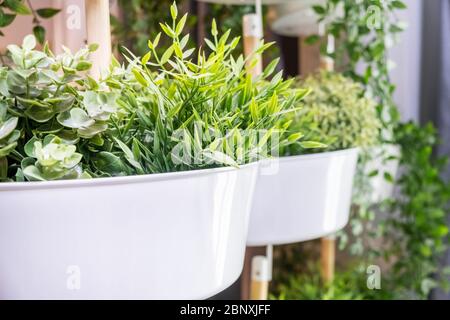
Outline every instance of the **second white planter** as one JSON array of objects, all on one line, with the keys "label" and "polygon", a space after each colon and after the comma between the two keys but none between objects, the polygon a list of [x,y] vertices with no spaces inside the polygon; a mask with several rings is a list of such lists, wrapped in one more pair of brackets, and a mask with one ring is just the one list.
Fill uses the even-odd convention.
[{"label": "second white planter", "polygon": [[[284,244],[310,240],[336,232],[345,226],[348,221],[351,202],[353,181],[358,157],[358,149],[350,149],[346,150],[273,159],[265,164],[261,164],[261,172],[256,187],[250,221],[247,245],[252,246],[259,246],[271,244]],[[270,170],[265,170],[266,165],[270,165]]]}]

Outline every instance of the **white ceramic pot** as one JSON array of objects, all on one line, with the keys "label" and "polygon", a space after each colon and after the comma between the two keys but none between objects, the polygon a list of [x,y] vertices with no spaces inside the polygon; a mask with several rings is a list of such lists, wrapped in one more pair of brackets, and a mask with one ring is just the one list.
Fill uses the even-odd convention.
[{"label": "white ceramic pot", "polygon": [[358,155],[358,149],[349,149],[347,150],[281,158],[272,160],[279,162],[271,165],[274,167],[278,166],[277,172],[270,170],[270,174],[264,175],[265,169],[261,163],[261,173],[256,186],[252,211],[250,218],[249,231],[247,245],[254,246],[285,244],[310,240],[334,233],[344,227],[348,221],[351,202],[353,181]]},{"label": "white ceramic pot", "polygon": [[239,169],[223,168],[174,173],[99,179],[46,182],[0,183],[0,299],[188,299],[207,298],[225,289],[237,279],[242,270],[251,202],[258,171],[258,164],[250,164]]},{"label": "white ceramic pot", "polygon": [[272,23],[271,27],[277,34],[294,37],[299,36],[320,35],[324,33],[323,26],[319,26],[317,22],[318,18],[312,8],[313,5],[322,5],[327,1],[323,0],[303,0],[301,1],[292,2],[275,6],[275,13],[278,18]]},{"label": "white ceramic pot", "polygon": [[[394,184],[386,180],[384,176],[386,172],[391,175],[395,180],[399,165],[399,158],[401,155],[401,151],[400,146],[391,144],[386,144],[372,148],[370,151],[372,158],[366,165],[364,169],[365,173],[369,174],[374,171],[378,171],[377,175],[370,178],[371,195],[370,200],[374,203],[378,203],[392,197],[394,192]],[[393,157],[390,160],[389,157]]]}]

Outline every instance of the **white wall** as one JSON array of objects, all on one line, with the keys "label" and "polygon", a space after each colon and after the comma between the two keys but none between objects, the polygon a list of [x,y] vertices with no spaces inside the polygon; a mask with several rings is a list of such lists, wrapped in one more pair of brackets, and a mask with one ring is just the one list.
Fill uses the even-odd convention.
[{"label": "white wall", "polygon": [[422,5],[424,0],[404,0],[409,9],[398,11],[398,17],[409,25],[407,30],[401,34],[399,43],[390,50],[389,56],[392,61],[396,64],[396,68],[391,71],[392,81],[397,87],[394,98],[400,110],[403,120],[419,120],[420,90],[421,50],[422,11]]}]

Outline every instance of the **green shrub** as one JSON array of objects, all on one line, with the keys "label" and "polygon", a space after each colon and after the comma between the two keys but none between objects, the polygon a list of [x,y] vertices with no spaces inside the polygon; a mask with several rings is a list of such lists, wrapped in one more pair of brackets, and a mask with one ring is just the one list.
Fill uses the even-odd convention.
[{"label": "green shrub", "polygon": [[[305,139],[319,141],[328,145],[326,149],[331,151],[356,147],[369,147],[378,143],[381,125],[376,112],[376,102],[364,96],[364,90],[358,83],[337,73],[323,71],[309,76],[304,79],[297,80],[296,86],[309,88],[311,91],[300,104],[302,108],[292,120],[290,130],[301,131],[307,134]],[[290,155],[305,152],[299,148],[299,143],[295,143],[287,150]]]}]

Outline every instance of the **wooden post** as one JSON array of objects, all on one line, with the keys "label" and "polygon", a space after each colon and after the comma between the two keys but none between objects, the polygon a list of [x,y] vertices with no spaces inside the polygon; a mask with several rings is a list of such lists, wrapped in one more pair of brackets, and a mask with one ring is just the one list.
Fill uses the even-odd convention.
[{"label": "wooden post", "polygon": [[270,277],[271,270],[269,270],[271,263],[269,263],[269,257],[263,256],[256,256],[252,258],[251,271],[251,279],[250,296],[250,300],[267,300],[268,296],[268,288]]},{"label": "wooden post", "polygon": [[[262,30],[261,19],[259,15],[255,14],[248,14],[243,16],[243,38],[244,56],[247,57],[251,55],[255,51],[259,44],[261,40],[262,36]],[[257,59],[256,64],[252,65],[252,61],[248,61],[246,65],[248,72],[254,76],[256,76],[262,73],[263,66],[261,54],[255,58]]]},{"label": "wooden post", "polygon": [[86,22],[87,38],[88,44],[92,44],[97,43],[99,47],[96,52],[92,53],[91,58],[93,65],[91,69],[91,75],[95,78],[99,78],[101,75],[101,71],[106,69],[110,66],[112,52],[111,45],[110,17],[109,0],[86,0],[85,4],[86,16]]},{"label": "wooden post", "polygon": [[304,42],[306,37],[300,35],[298,42],[298,46],[299,62],[298,64],[299,68],[298,73],[303,76],[313,73],[320,67],[320,45],[318,44],[310,45]]},{"label": "wooden post", "polygon": [[[327,284],[332,283],[334,278],[335,264],[335,252],[336,248],[335,237],[334,235],[330,235],[321,239],[321,274],[323,282]],[[327,56],[320,56],[320,69],[328,71],[334,71],[334,60]],[[330,53],[334,52],[334,37],[328,34],[327,41],[327,52]]]},{"label": "wooden post", "polygon": [[[241,298],[244,300],[250,299],[255,300],[267,300],[268,294],[268,289],[271,273],[270,269],[272,264],[268,259],[272,259],[272,256],[256,256],[254,254],[263,253],[262,248],[250,247],[246,249],[246,254],[243,271],[241,279]],[[257,14],[248,14],[243,16],[243,34],[244,56],[249,57],[257,48],[263,36],[261,12],[260,3],[257,6]],[[256,60],[252,59],[246,63],[246,68],[248,73],[255,77],[259,75],[263,72],[263,63],[261,55],[256,55]]]},{"label": "wooden post", "polygon": [[321,273],[322,279],[324,283],[330,283],[334,280],[335,258],[335,236],[329,236],[321,238]]}]

